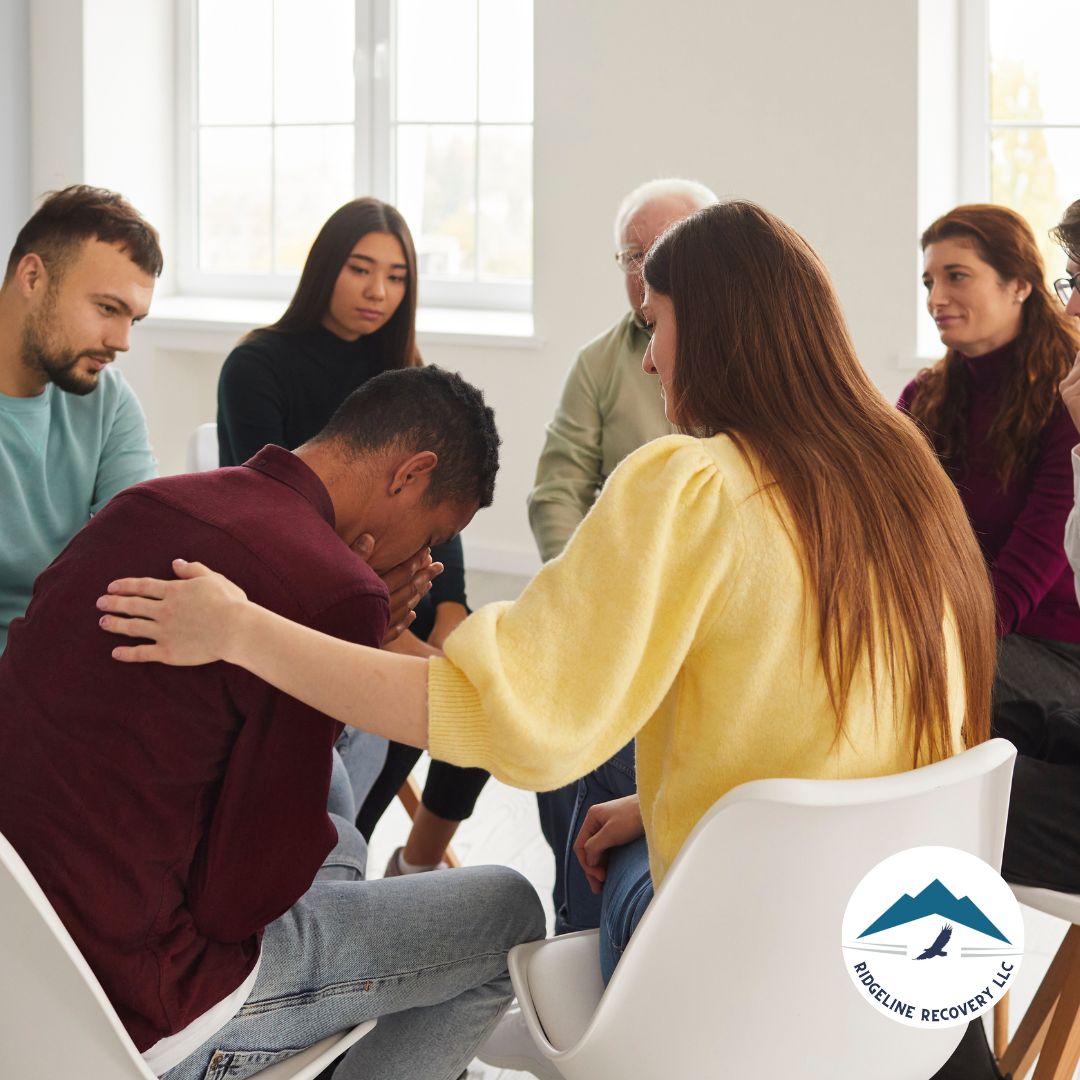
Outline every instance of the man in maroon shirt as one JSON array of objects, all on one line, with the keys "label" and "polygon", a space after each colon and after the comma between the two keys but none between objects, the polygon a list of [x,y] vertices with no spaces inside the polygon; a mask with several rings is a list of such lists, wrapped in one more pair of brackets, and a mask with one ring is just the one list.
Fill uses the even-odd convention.
[{"label": "man in maroon shirt", "polygon": [[[117,665],[110,657],[114,640],[87,613],[110,579],[131,573],[165,577],[175,556],[206,562],[238,582],[253,600],[291,619],[350,641],[378,647],[388,627],[388,593],[376,574],[459,532],[492,497],[498,444],[492,412],[461,377],[428,368],[384,373],[351,395],[320,435],[293,453],[269,445],[242,467],[151,481],[117,495],[38,578],[26,617],[15,621],[0,666],[0,830],[19,851],[77,943],[152,1070],[176,1080],[214,1076],[243,1077],[332,1033],[374,1016],[381,1021],[339,1066],[338,1078],[455,1076],[510,996],[504,953],[515,943],[543,935],[543,916],[530,886],[508,869],[488,868],[368,883],[360,880],[364,845],[349,823],[326,814],[333,746],[342,726],[225,663],[190,669]],[[369,566],[352,550],[375,541]]]}]

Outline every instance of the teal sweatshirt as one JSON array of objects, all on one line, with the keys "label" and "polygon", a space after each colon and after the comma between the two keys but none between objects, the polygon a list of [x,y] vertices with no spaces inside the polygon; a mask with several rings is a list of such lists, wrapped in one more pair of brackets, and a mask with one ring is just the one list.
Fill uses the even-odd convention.
[{"label": "teal sweatshirt", "polygon": [[85,397],[66,393],[51,384],[35,397],[11,397],[0,393],[0,653],[6,645],[8,628],[29,606],[34,581],[83,525],[118,491],[156,475],[156,462],[150,448],[145,420],[136,397],[118,370],[110,366],[101,373],[98,387]]}]

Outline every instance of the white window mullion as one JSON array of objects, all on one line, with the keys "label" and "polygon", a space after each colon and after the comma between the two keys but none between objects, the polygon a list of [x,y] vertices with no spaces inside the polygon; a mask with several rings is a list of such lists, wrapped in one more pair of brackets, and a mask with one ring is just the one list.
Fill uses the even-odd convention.
[{"label": "white window mullion", "polygon": [[960,0],[959,74],[959,172],[960,202],[982,202],[990,199],[990,70],[988,0]]},{"label": "white window mullion", "polygon": [[394,99],[391,56],[393,14],[391,0],[370,0],[372,5],[371,76],[369,107],[371,118],[369,140],[371,167],[368,192],[385,201],[391,201],[394,181],[393,164],[396,154],[393,148],[396,137],[396,103]]},{"label": "white window mullion", "polygon": [[191,269],[198,266],[199,249],[198,236],[199,191],[198,184],[198,108],[199,80],[197,66],[198,25],[196,0],[183,0],[176,6],[177,54],[176,58],[177,102],[176,130],[178,134],[176,198],[177,202],[176,225],[177,258],[176,279],[181,292],[191,291]]},{"label": "white window mullion", "polygon": [[476,107],[474,129],[474,251],[474,263],[473,280],[478,282],[480,275],[480,259],[481,255],[480,236],[480,147],[481,138],[480,105],[482,95],[481,78],[482,73],[481,50],[482,37],[481,30],[481,6],[478,0],[474,0],[476,7]]},{"label": "white window mullion", "polygon": [[374,23],[372,0],[355,0],[355,47],[353,68],[355,83],[354,153],[354,181],[356,195],[365,194],[373,190],[372,134],[373,126],[373,66],[372,62]]}]

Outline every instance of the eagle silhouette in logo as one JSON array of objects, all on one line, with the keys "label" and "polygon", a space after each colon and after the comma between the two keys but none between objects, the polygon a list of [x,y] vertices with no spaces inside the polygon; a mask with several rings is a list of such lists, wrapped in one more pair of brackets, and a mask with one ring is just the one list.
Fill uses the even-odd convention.
[{"label": "eagle silhouette in logo", "polygon": [[942,929],[932,944],[914,959],[919,960],[923,960],[940,956],[945,956],[948,954],[944,951],[944,947],[949,941],[953,932],[953,928],[951,924],[945,924]]}]

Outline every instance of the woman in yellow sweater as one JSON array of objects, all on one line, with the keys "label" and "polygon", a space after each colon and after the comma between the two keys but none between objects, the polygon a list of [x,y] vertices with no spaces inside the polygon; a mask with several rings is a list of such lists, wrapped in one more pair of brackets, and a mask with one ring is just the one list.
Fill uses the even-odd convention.
[{"label": "woman in yellow sweater", "polygon": [[659,886],[691,828],[719,797],[739,783],[765,777],[842,778],[891,774],[942,758],[986,737],[995,645],[993,600],[985,565],[957,494],[915,426],[876,391],[858,362],[824,266],[799,234],[754,203],[735,201],[705,209],[665,232],[645,261],[646,315],[654,331],[644,367],[659,376],[669,418],[688,434],[654,440],[619,465],[561,557],[547,564],[516,602],[490,605],[469,617],[445,643],[445,658],[428,660],[360,647],[317,634],[251,604],[236,587],[197,564],[177,563],[178,582],[132,579],[115,583],[100,603],[105,629],[158,643],[116,648],[117,659],[191,664],[227,659],[344,723],[429,749],[439,760],[485,768],[507,783],[539,791],[579,778],[636,737],[639,802],[622,819],[621,834],[644,830],[653,881]]}]

